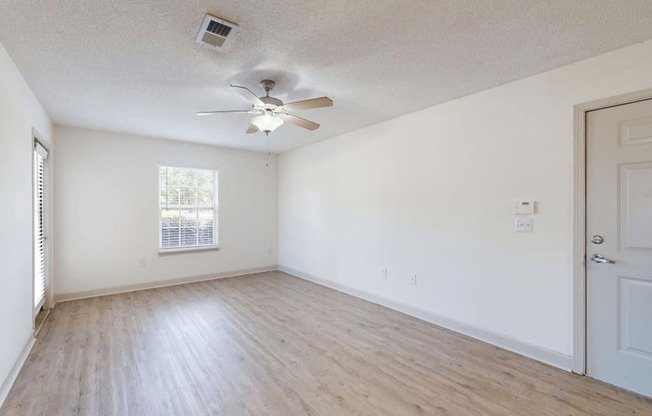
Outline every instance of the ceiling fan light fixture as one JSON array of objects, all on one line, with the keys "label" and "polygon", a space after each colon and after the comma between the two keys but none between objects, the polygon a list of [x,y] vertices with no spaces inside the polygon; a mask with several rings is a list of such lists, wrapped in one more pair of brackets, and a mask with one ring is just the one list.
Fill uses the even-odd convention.
[{"label": "ceiling fan light fixture", "polygon": [[256,114],[245,133],[250,134],[262,131],[267,135],[286,122],[301,128],[313,131],[319,128],[319,124],[301,117],[297,116],[291,113],[296,110],[309,109],[325,107],[329,107],[333,105],[333,101],[327,97],[319,97],[292,102],[285,104],[281,100],[269,95],[269,92],[275,87],[275,82],[267,79],[260,82],[266,93],[265,96],[259,97],[245,86],[230,84],[251,106],[249,110],[223,110],[203,112],[196,113],[196,115],[208,115],[228,113],[243,113]]},{"label": "ceiling fan light fixture", "polygon": [[283,124],[283,120],[280,117],[268,114],[264,114],[253,118],[250,122],[254,125],[260,130],[266,133],[272,132],[278,127]]}]

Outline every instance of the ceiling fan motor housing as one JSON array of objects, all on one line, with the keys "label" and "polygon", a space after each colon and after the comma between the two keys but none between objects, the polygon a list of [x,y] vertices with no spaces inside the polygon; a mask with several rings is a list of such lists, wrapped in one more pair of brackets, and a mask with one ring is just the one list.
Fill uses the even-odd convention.
[{"label": "ceiling fan motor housing", "polygon": [[274,107],[279,106],[283,106],[283,102],[280,100],[276,98],[268,96],[264,97],[260,97],[260,99],[266,106],[272,106]]},{"label": "ceiling fan motor housing", "polygon": [[260,83],[263,89],[268,93],[274,88],[275,84],[275,82],[271,80],[267,79],[260,82]]}]

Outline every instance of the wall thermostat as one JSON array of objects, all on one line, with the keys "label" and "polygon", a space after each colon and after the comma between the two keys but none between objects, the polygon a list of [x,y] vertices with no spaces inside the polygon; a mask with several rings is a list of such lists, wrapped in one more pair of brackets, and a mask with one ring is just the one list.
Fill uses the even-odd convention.
[{"label": "wall thermostat", "polygon": [[532,200],[521,200],[514,203],[513,212],[515,214],[535,214],[535,209],[536,201]]}]

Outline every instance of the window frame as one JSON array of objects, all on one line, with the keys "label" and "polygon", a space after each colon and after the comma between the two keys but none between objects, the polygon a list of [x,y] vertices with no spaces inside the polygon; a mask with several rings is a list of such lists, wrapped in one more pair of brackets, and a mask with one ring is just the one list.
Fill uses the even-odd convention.
[{"label": "window frame", "polygon": [[[158,213],[158,255],[200,251],[215,250],[219,249],[218,219],[219,211],[219,185],[219,172],[217,169],[164,165],[157,165]],[[163,217],[162,213],[165,208],[162,203],[161,194],[161,170],[164,168],[181,169],[195,171],[205,171],[212,172],[213,176],[213,203],[212,207],[201,206],[197,205],[191,206],[174,206],[180,209],[213,209],[213,244],[205,245],[182,246],[176,247],[163,247]]]}]

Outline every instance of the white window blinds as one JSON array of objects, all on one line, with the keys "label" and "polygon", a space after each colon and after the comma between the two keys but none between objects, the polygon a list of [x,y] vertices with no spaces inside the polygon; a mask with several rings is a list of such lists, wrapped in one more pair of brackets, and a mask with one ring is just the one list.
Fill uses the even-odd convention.
[{"label": "white window blinds", "polygon": [[44,191],[45,174],[44,173],[45,161],[48,155],[48,151],[36,140],[34,148],[34,211],[33,215],[34,219],[34,308],[38,310],[42,307],[45,296],[46,272],[46,249]]},{"label": "white window blinds", "polygon": [[160,249],[174,249],[213,246],[217,245],[217,171],[160,166],[159,171],[160,218]]}]

